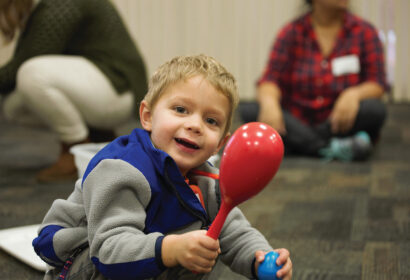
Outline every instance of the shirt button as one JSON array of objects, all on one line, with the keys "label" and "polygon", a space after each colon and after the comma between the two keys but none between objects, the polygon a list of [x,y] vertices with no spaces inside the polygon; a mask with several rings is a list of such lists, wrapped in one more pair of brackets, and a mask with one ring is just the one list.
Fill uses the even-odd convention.
[{"label": "shirt button", "polygon": [[324,70],[325,69],[328,67],[328,61],[326,60],[322,60],[321,62],[321,66]]},{"label": "shirt button", "polygon": [[322,79],[318,79],[317,81],[316,79],[316,86],[320,87],[324,84],[323,83]]},{"label": "shirt button", "polygon": [[324,99],[323,98],[322,96],[318,96],[316,99],[317,103],[319,104],[323,104]]}]

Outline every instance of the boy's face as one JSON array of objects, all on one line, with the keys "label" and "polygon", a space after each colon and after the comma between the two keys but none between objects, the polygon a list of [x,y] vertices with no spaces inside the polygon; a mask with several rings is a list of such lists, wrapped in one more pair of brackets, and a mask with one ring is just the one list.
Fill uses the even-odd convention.
[{"label": "boy's face", "polygon": [[156,148],[163,150],[173,158],[183,175],[185,175],[190,170],[204,163],[209,157],[217,152],[225,143],[230,135],[223,135],[225,127],[227,124],[229,109],[229,102],[228,98],[218,91],[208,82],[201,76],[196,76],[184,81],[178,82],[168,87],[152,109],[148,105],[144,100],[141,104],[140,109],[140,115],[141,123],[144,129],[151,132],[151,139]]}]

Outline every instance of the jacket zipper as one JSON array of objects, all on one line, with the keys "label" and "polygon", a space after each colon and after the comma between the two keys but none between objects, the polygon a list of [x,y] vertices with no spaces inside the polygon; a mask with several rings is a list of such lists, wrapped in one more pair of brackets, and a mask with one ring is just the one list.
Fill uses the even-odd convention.
[{"label": "jacket zipper", "polygon": [[207,228],[210,223],[209,217],[207,215],[206,219],[202,214],[195,211],[187,205],[185,201],[183,200],[175,187],[169,177],[168,172],[168,164],[165,171],[165,178],[168,184],[171,188],[172,192],[174,193],[177,198],[179,202],[183,207],[185,209],[194,216],[201,220],[202,226],[201,224],[201,229],[207,229]]}]

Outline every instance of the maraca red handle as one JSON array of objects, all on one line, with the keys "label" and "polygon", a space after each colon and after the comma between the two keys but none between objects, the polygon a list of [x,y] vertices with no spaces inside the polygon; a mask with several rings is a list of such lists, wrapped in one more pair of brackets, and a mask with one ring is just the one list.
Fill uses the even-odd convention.
[{"label": "maraca red handle", "polygon": [[218,239],[220,233],[227,216],[233,207],[228,205],[222,201],[221,206],[218,213],[215,218],[210,227],[208,230],[207,235],[216,240]]},{"label": "maraca red handle", "polygon": [[[232,206],[227,206],[227,204],[222,201],[221,206],[215,218],[207,232],[207,236],[208,236],[216,240],[218,239],[219,235],[227,216],[232,208]],[[192,271],[195,275],[199,272],[193,271]]]}]

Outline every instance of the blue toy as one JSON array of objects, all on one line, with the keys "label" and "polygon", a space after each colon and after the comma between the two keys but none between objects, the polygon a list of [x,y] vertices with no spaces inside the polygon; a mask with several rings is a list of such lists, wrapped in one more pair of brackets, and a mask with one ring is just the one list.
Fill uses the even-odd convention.
[{"label": "blue toy", "polygon": [[258,270],[258,279],[261,280],[279,280],[281,279],[276,276],[277,271],[282,268],[283,265],[277,265],[276,260],[279,255],[279,254],[273,251],[271,251],[265,255],[265,258],[263,262],[259,265]]}]

